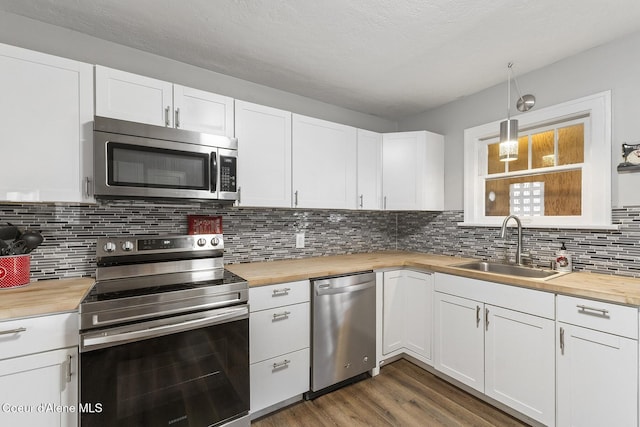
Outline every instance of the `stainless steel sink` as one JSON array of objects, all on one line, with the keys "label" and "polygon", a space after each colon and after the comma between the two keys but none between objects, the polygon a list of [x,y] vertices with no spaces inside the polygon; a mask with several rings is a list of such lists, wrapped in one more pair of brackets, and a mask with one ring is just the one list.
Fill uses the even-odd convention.
[{"label": "stainless steel sink", "polygon": [[523,266],[517,265],[483,261],[476,261],[454,265],[453,267],[477,271],[522,277],[540,279],[544,279],[559,275],[561,272],[550,270],[546,270]]}]

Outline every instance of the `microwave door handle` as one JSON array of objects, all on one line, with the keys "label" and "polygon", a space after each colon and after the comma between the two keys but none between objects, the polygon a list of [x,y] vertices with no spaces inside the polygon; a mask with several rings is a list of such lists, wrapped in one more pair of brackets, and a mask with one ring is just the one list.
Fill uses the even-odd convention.
[{"label": "microwave door handle", "polygon": [[211,192],[215,193],[217,190],[218,167],[217,164],[217,153],[212,151],[210,161],[211,165],[210,169],[211,177],[210,182],[211,180]]}]

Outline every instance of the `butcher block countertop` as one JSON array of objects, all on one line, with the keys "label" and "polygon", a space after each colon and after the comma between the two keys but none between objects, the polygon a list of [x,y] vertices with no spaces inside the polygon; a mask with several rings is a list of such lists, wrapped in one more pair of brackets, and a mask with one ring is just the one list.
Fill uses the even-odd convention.
[{"label": "butcher block countertop", "polygon": [[[524,278],[455,268],[456,265],[473,259],[439,255],[396,251],[316,257],[301,259],[247,263],[227,265],[227,269],[248,280],[250,287],[370,270],[377,270],[407,267],[421,270],[453,274],[465,277],[524,287],[566,295],[596,299],[608,302],[640,306],[640,279],[592,273],[571,273],[545,280]],[[0,320],[43,315],[77,310],[79,303],[94,284],[94,278],[74,278],[72,279],[48,280],[33,282],[26,286],[8,289],[0,289]]]},{"label": "butcher block countertop", "polygon": [[454,266],[474,259],[439,255],[396,251],[315,257],[302,259],[259,262],[227,265],[227,269],[249,281],[249,287],[301,280],[318,277],[343,274],[361,271],[405,267],[457,275],[472,278],[573,296],[592,298],[608,302],[640,306],[640,279],[592,273],[570,273],[547,279],[531,279],[457,268]]},{"label": "butcher block countertop", "polygon": [[91,278],[74,278],[70,279],[50,280],[37,281],[21,287],[0,289],[0,321],[8,319],[44,315],[77,310],[79,304],[85,295],[93,285],[95,281]]}]

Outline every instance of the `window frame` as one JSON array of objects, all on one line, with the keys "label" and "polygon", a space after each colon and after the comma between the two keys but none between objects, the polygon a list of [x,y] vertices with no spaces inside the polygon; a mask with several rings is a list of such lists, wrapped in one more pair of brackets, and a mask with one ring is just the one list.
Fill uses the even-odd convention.
[{"label": "window frame", "polygon": [[[520,128],[539,128],[560,121],[573,119],[587,114],[589,118],[585,124],[584,159],[582,166],[582,216],[566,216],[520,217],[523,226],[546,228],[562,227],[567,228],[613,228],[611,218],[611,90],[595,94],[512,117],[518,119]],[[464,222],[459,225],[478,226],[501,226],[504,216],[485,216],[485,181],[487,177],[487,145],[498,136],[500,120],[464,130],[464,189]]]}]

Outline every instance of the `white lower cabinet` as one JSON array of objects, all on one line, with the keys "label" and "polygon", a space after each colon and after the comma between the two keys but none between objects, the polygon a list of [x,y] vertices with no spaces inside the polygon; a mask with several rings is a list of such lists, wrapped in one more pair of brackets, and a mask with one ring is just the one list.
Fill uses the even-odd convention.
[{"label": "white lower cabinet", "polygon": [[0,425],[22,427],[38,426],[49,427],[73,427],[78,425],[78,337],[77,314],[73,313],[14,320],[0,322],[0,347],[3,351],[0,355]]},{"label": "white lower cabinet", "polygon": [[397,270],[383,272],[383,319],[382,350],[383,356],[389,357],[395,354],[406,353],[430,365],[432,364],[433,303],[433,274],[408,270]]},{"label": "white lower cabinet", "polygon": [[434,334],[434,367],[450,377],[546,425],[555,426],[554,313],[554,294],[443,274],[437,274],[435,283]]},{"label": "white lower cabinet", "polygon": [[484,392],[484,308],[482,303],[473,300],[439,292],[435,292],[434,299],[434,342],[434,367],[441,372],[479,391]]},{"label": "white lower cabinet", "polygon": [[309,347],[301,350],[293,352],[252,364],[250,368],[251,388],[251,413],[256,412],[299,395],[309,390]]},{"label": "white lower cabinet", "polygon": [[557,368],[557,422],[559,426],[638,426],[638,308],[622,306],[583,299],[563,296],[558,296],[558,322],[557,327],[558,341],[556,358]]},{"label": "white lower cabinet", "polygon": [[553,391],[555,387],[554,365],[555,359],[553,348],[555,333],[555,321],[499,307],[485,305],[485,385],[484,394],[503,403],[520,412],[547,425],[554,425],[555,411],[555,399]]},{"label": "white lower cabinet", "polygon": [[259,416],[264,414],[267,408],[300,396],[309,390],[310,348],[310,281],[298,281],[267,286],[251,288],[249,293],[250,315],[250,354],[251,410],[252,416]]}]

